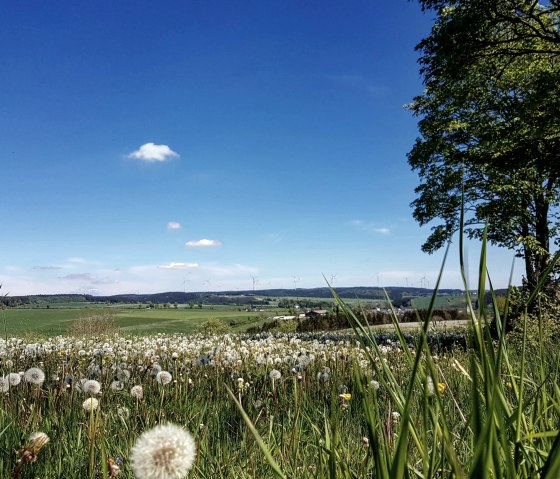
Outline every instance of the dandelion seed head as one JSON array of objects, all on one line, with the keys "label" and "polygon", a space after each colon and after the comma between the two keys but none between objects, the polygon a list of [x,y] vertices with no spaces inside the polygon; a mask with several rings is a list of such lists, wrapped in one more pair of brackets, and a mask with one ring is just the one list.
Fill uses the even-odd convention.
[{"label": "dandelion seed head", "polygon": [[124,384],[122,381],[114,380],[116,381],[112,381],[110,387],[113,390],[118,391],[122,391],[124,388]]},{"label": "dandelion seed head", "polygon": [[143,389],[141,385],[137,385],[132,387],[130,392],[132,396],[136,398],[137,399],[142,399],[143,397]]},{"label": "dandelion seed head", "polygon": [[127,407],[123,406],[121,406],[117,408],[117,414],[122,417],[126,419],[127,418],[130,416],[130,411]]},{"label": "dandelion seed head", "polygon": [[0,393],[6,393],[9,391],[10,385],[8,377],[1,377],[0,380]]},{"label": "dandelion seed head", "polygon": [[130,459],[134,476],[138,479],[183,479],[193,464],[196,454],[196,448],[194,440],[189,432],[174,424],[170,423],[157,426],[143,433],[138,439],[131,452]]},{"label": "dandelion seed head", "polygon": [[172,375],[167,371],[159,371],[156,376],[156,381],[160,384],[164,385],[169,384],[172,380]]},{"label": "dandelion seed head", "polygon": [[269,376],[272,380],[277,380],[281,378],[281,374],[279,370],[274,369],[270,371]]},{"label": "dandelion seed head", "polygon": [[82,388],[85,394],[96,395],[100,393],[101,389],[101,384],[96,380],[88,380],[83,383]]},{"label": "dandelion seed head", "polygon": [[29,383],[38,385],[42,384],[45,380],[45,374],[41,368],[33,367],[26,370],[24,374],[24,380]]},{"label": "dandelion seed head", "polygon": [[85,411],[90,413],[94,411],[98,408],[99,404],[98,400],[96,398],[90,397],[83,402],[82,406]]}]

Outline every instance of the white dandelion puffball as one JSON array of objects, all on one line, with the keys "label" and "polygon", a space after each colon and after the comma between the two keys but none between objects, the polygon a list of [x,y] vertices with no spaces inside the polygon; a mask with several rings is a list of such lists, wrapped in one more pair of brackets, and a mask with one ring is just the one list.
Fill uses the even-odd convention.
[{"label": "white dandelion puffball", "polygon": [[92,395],[96,395],[100,393],[101,389],[101,385],[98,381],[94,380],[88,380],[83,383],[82,388],[84,393]]},{"label": "white dandelion puffball", "polygon": [[94,411],[98,408],[99,403],[97,399],[92,397],[90,397],[83,402],[82,406],[85,411],[90,413]]},{"label": "white dandelion puffball", "polygon": [[270,371],[269,376],[272,380],[277,380],[281,378],[281,374],[279,370],[274,369]]},{"label": "white dandelion puffball", "polygon": [[127,407],[123,406],[117,408],[117,413],[120,417],[127,418],[130,416],[130,411]]},{"label": "white dandelion puffball", "polygon": [[141,385],[137,385],[132,387],[130,392],[132,396],[138,399],[142,399],[143,397],[143,389]]},{"label": "white dandelion puffball", "polygon": [[169,384],[172,380],[172,375],[167,371],[159,371],[156,376],[156,381],[160,384],[164,385]]},{"label": "white dandelion puffball", "polygon": [[124,383],[121,381],[115,380],[111,382],[110,388],[113,390],[118,391],[122,391],[124,388]]},{"label": "white dandelion puffball", "polygon": [[131,451],[130,458],[131,465],[135,479],[183,479],[193,464],[196,454],[196,448],[194,440],[189,432],[178,426],[171,423],[159,425],[145,432],[139,437]]},{"label": "white dandelion puffball", "polygon": [[45,373],[40,368],[32,367],[25,371],[24,376],[24,380],[29,383],[38,385],[42,384],[45,380]]},{"label": "white dandelion puffball", "polygon": [[0,377],[0,393],[6,393],[8,392],[10,387],[9,378],[7,377]]}]

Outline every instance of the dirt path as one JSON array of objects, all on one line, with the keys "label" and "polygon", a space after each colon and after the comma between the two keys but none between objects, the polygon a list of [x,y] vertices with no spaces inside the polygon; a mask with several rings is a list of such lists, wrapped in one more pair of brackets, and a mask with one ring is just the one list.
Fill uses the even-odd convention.
[{"label": "dirt path", "polygon": [[[469,324],[470,320],[447,320],[445,321],[438,321],[430,323],[430,330],[434,330],[443,331],[451,329],[460,328],[466,327]],[[403,323],[399,323],[402,330],[420,329],[423,323],[417,322],[407,322]],[[394,331],[394,324],[381,324],[379,325],[374,325],[370,326],[370,330],[383,331]],[[351,332],[354,330],[348,329],[343,332]]]}]

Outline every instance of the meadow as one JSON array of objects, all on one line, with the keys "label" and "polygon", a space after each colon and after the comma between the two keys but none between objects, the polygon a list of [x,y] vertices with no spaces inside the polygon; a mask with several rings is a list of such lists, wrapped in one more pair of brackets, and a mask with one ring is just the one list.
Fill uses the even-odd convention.
[{"label": "meadow", "polygon": [[[134,458],[134,448],[142,433],[168,421],[190,431],[192,442],[175,453],[189,461],[189,477],[250,478],[289,477],[556,477],[560,466],[558,442],[560,392],[558,388],[558,351],[542,343],[531,349],[531,362],[522,346],[486,341],[480,322],[473,322],[470,331],[473,349],[430,353],[424,334],[413,345],[398,335],[380,342],[355,319],[356,333],[319,333],[302,335],[200,335],[166,334],[71,337],[67,335],[34,341],[13,337],[0,341],[3,379],[0,383],[0,469],[4,476],[27,478],[187,477],[180,464],[155,475],[147,475]],[[37,430],[47,435],[51,440],[37,450]],[[35,461],[25,462],[26,450]]]}]

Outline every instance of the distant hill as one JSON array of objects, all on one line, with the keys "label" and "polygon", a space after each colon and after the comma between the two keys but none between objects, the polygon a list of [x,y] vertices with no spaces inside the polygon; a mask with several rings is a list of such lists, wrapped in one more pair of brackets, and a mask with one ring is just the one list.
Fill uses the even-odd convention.
[{"label": "distant hill", "polygon": [[[276,289],[257,290],[210,292],[171,292],[148,294],[125,294],[106,296],[97,296],[82,294],[31,295],[23,296],[6,296],[0,298],[0,303],[8,307],[27,306],[37,306],[43,304],[86,303],[127,304],[147,303],[160,304],[171,303],[186,304],[191,303],[200,304],[234,304],[239,305],[260,304],[266,304],[273,298],[332,298],[331,291],[326,287],[318,288]],[[411,297],[431,296],[432,290],[424,288],[406,287],[388,287],[384,288],[356,286],[357,287],[338,287],[334,288],[337,294],[343,299],[360,299],[381,300],[385,299],[384,289],[392,301],[402,302]],[[458,289],[443,289],[438,291],[439,296],[452,296],[461,295],[465,292]]]}]

